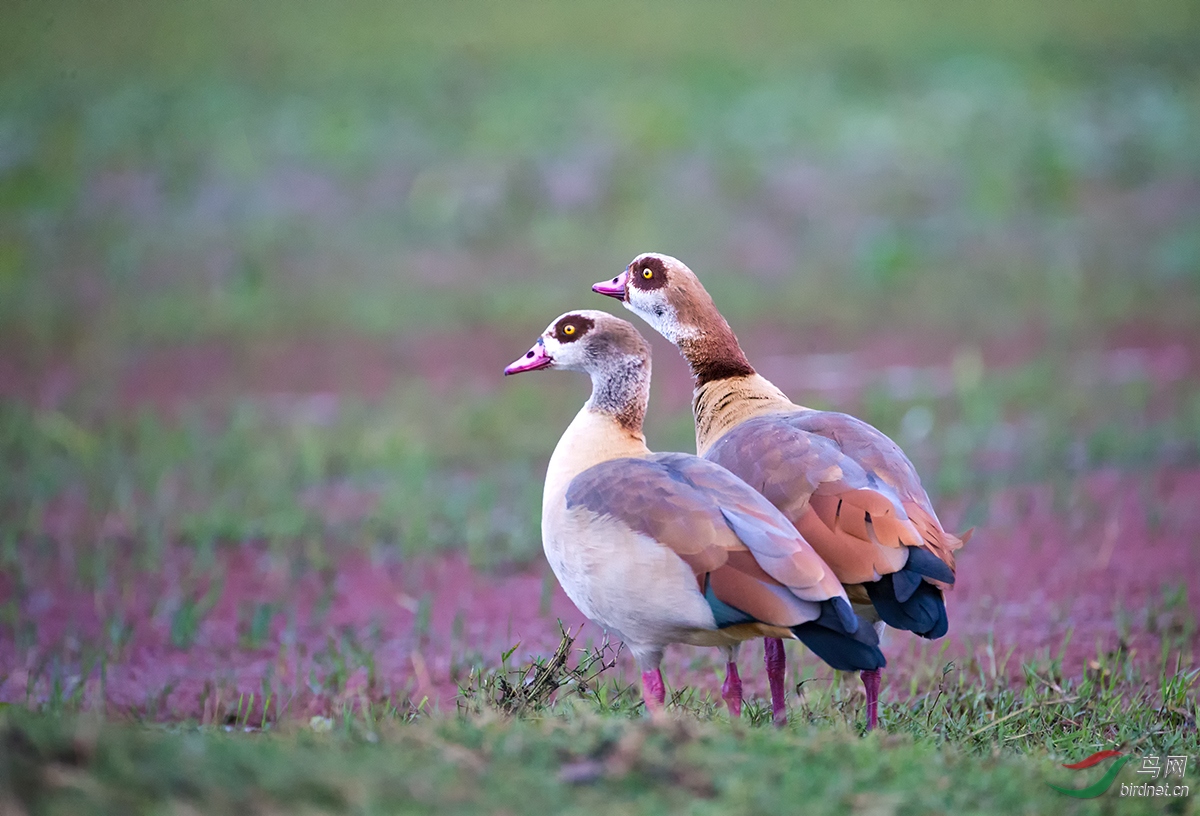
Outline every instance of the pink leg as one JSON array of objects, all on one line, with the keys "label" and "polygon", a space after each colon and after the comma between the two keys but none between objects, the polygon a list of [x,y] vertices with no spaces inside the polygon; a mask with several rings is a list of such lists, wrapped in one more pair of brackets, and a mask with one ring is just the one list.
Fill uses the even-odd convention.
[{"label": "pink leg", "polygon": [[765,661],[771,694],[773,717],[774,725],[781,726],[787,724],[787,715],[786,692],[784,684],[785,675],[786,657],[782,640],[777,638],[766,638],[764,642],[765,652]]},{"label": "pink leg", "polygon": [[653,716],[663,712],[665,705],[665,687],[660,669],[644,671],[642,675],[644,701],[648,712]]},{"label": "pink leg", "polygon": [[881,682],[881,669],[861,671],[861,677],[866,693],[867,717],[867,731],[873,730],[878,724],[878,698]]},{"label": "pink leg", "polygon": [[740,717],[742,708],[742,686],[736,663],[730,660],[727,664],[727,673],[722,688],[722,697],[728,707],[731,717],[736,718]]}]

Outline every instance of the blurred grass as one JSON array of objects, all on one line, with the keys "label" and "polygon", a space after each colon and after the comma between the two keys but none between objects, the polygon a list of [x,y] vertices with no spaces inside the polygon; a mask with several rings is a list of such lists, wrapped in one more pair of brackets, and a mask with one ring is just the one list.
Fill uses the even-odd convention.
[{"label": "blurred grass", "polygon": [[[47,548],[66,518],[89,548],[141,554],[152,563],[168,542],[184,540],[200,547],[264,540],[274,549],[302,552],[339,546],[397,548],[404,554],[464,548],[478,567],[533,560],[540,552],[539,518],[542,474],[555,437],[578,409],[585,387],[547,389],[545,379],[530,378],[493,393],[438,394],[402,387],[378,404],[345,398],[316,412],[305,400],[238,400],[221,411],[188,411],[175,420],[145,409],[132,415],[108,411],[41,410],[17,403],[0,404],[0,518],[7,541],[43,542]],[[905,445],[936,501],[952,498],[969,507],[967,525],[987,522],[988,497],[1008,485],[1047,481],[1059,487],[1098,467],[1147,468],[1200,461],[1200,385],[1183,380],[1155,390],[1146,380],[1061,387],[1072,374],[1070,363],[1042,360],[1002,372],[939,396],[922,390],[898,395],[884,380],[867,388],[858,413]],[[690,414],[659,412],[647,427],[648,440],[655,449],[688,449],[694,444]],[[1147,401],[1152,393],[1165,416],[1156,416]],[[1154,512],[1155,499],[1146,496],[1147,513]]]},{"label": "blurred grass", "polygon": [[835,7],[819,2],[748,2],[737,15],[715,0],[549,4],[523,0],[499,5],[473,0],[401,4],[367,0],[345,3],[297,2],[284,8],[267,0],[175,4],[167,8],[125,0],[107,3],[103,9],[84,2],[39,3],[23,0],[10,5],[11,21],[0,66],[4,69],[125,73],[150,69],[188,79],[199,73],[231,68],[252,79],[319,81],[330,76],[377,79],[413,66],[413,56],[462,49],[511,61],[547,54],[557,58],[619,60],[655,56],[647,67],[697,58],[726,57],[753,64],[869,51],[888,59],[922,58],[931,53],[978,51],[1009,54],[1088,48],[1161,53],[1164,48],[1187,49],[1200,22],[1200,13],[1187,0],[1153,0],[1135,5],[1071,0],[1049,5],[1030,0],[983,4],[970,9],[945,0],[905,3],[882,0],[850,0]]},{"label": "blurred grass", "polygon": [[[289,812],[414,813],[435,809],[459,813],[525,812],[530,807],[598,813],[756,813],[803,804],[808,813],[843,813],[871,803],[972,812],[1043,812],[1054,807],[1085,812],[1044,785],[1045,765],[1010,757],[984,759],[895,739],[889,752],[876,739],[862,741],[847,734],[813,730],[797,735],[764,729],[732,732],[720,724],[681,724],[667,728],[592,717],[560,722],[453,721],[386,728],[380,745],[350,736],[243,737],[190,731],[167,733],[108,726],[90,729],[46,720],[10,724],[4,738],[15,747],[6,770],[16,798],[43,813],[140,813],[171,806],[242,812]],[[596,766],[582,784],[564,784],[563,776]],[[1141,803],[1131,803],[1133,812],[1157,812]]]},{"label": "blurred grass", "polygon": [[[109,723],[60,702],[33,713],[6,706],[0,715],[0,802],[38,813],[154,813],[165,807],[244,812],[419,812],[433,808],[458,812],[522,812],[534,808],[623,813],[742,813],[787,812],[802,804],[806,813],[885,812],[1040,813],[1106,812],[1116,792],[1095,803],[1068,799],[1048,788],[1047,782],[1075,788],[1100,776],[1069,775],[1057,766],[1114,746],[1133,756],[1194,755],[1200,747],[1193,727],[1198,711],[1192,689],[1198,672],[1167,668],[1152,692],[1137,668],[1120,655],[1102,655],[1080,680],[1063,679],[1058,663],[1025,665],[1028,684],[1019,691],[983,671],[945,669],[935,687],[883,708],[882,730],[861,737],[854,716],[860,708],[856,683],[806,683],[788,728],[772,729],[766,701],[750,700],[743,721],[730,724],[718,702],[686,689],[672,690],[669,721],[654,724],[641,718],[638,690],[594,676],[596,653],[570,660],[571,642],[565,635],[560,655],[509,671],[518,681],[532,677],[560,684],[556,699],[529,698],[530,707],[501,716],[486,706],[451,717],[427,717],[384,699],[347,703],[331,717],[314,717],[310,722],[243,715],[241,699],[220,713],[225,726],[179,724],[163,728]],[[1190,798],[1122,801],[1121,812],[1189,812]],[[1136,765],[1121,772],[1120,782],[1140,781]],[[1181,784],[1195,778],[1190,764]],[[496,690],[485,683],[483,700]]]},{"label": "blurred grass", "polygon": [[[245,397],[167,418],[120,403],[118,377],[145,348],[215,338],[242,349],[276,336],[399,335],[491,324],[532,334],[565,308],[596,303],[585,287],[648,248],[672,251],[694,264],[735,326],[766,322],[798,334],[819,329],[960,337],[964,349],[1039,326],[1046,339],[1043,359],[957,385],[949,393],[872,383],[857,404],[820,405],[856,411],[905,444],[935,495],[966,497],[977,522],[989,490],[1018,481],[1068,479],[1085,468],[1195,462],[1200,441],[1200,396],[1188,380],[1155,386],[1146,370],[1123,383],[1077,377],[1074,353],[1118,325],[1192,334],[1200,308],[1200,14],[1192,2],[1015,2],[966,8],[946,2],[752,3],[735,13],[718,3],[527,4],[387,4],[365,0],[349,4],[61,2],[10,4],[0,31],[0,339],[8,366],[44,372],[63,362],[79,376],[71,394],[0,407],[5,462],[0,500],[6,542],[47,540],[46,525],[68,496],[94,531],[110,516],[150,555],[166,542],[343,541],[421,551],[465,546],[479,566],[535,557],[539,475],[554,435],[581,402],[578,385],[561,378],[432,396],[420,381],[375,404],[339,394],[331,417],[312,415],[301,402]],[[692,447],[689,420],[652,410],[649,441],[660,450]],[[328,493],[364,496],[356,516],[330,519]]]},{"label": "blurred grass", "polygon": [[165,338],[347,330],[372,333],[481,322],[536,325],[587,298],[584,286],[652,247],[690,259],[734,320],[777,318],[796,326],[945,325],[977,335],[1039,322],[1075,333],[1137,317],[1183,326],[1198,312],[1200,129],[1200,13],[1188,2],[953,5],[862,0],[847,4],[752,4],[735,15],[719,4],[317,4],[21,3],[7,11],[0,49],[0,335],[31,353],[60,354],[86,342],[149,343]]},{"label": "blurred grass", "polygon": [[[404,383],[378,402],[343,395],[316,411],[301,396],[201,401],[170,416],[121,403],[115,375],[147,348],[216,338],[242,348],[281,336],[396,335],[489,325],[533,337],[555,313],[596,301],[584,288],[647,249],[668,251],[693,264],[735,326],[959,338],[950,389],[874,380],[853,404],[810,404],[856,411],[906,446],[938,501],[953,497],[978,524],[995,489],[1027,480],[1070,485],[1088,468],[1193,465],[1200,457],[1200,388],[1190,380],[1156,381],[1147,368],[1114,378],[1081,370],[1078,353],[1118,326],[1195,337],[1200,292],[1200,6],[1187,0],[982,3],[813,2],[483,3],[60,2],[17,1],[0,13],[0,372],[70,366],[80,383],[61,398],[0,400],[0,620],[23,654],[38,644],[30,601],[49,563],[63,561],[68,586],[85,592],[157,565],[171,543],[193,544],[203,573],[215,547],[264,541],[299,570],[323,569],[342,547],[415,553],[464,547],[477,567],[536,558],[541,471],[554,439],[583,399],[582,383],[563,376],[431,395],[425,382]],[[0,784],[33,812],[124,812],[159,809],[527,810],[529,802],[619,811],[822,811],[1089,812],[1044,787],[1056,764],[1123,740],[1145,750],[1196,752],[1194,672],[1176,665],[1146,678],[1119,656],[1102,655],[1081,679],[1032,663],[1019,690],[974,665],[911,690],[884,710],[885,735],[856,739],[857,697],[840,682],[805,685],[803,714],[787,732],[694,721],[666,732],[634,721],[636,694],[601,682],[590,697],[509,722],[485,714],[412,722],[411,701],[383,700],[343,711],[335,734],[285,733],[238,738],[189,726],[166,731],[76,722],[68,673],[89,677],[121,654],[131,623],[112,617],[100,642],[45,657],[54,692],[34,718],[10,708],[0,715]],[[1040,328],[1045,354],[1004,371],[971,371],[983,340],[1016,335]],[[186,648],[220,587],[189,576],[186,597],[167,611],[174,646]],[[656,449],[691,449],[691,419],[652,408],[648,437]],[[331,638],[325,659],[334,692],[374,654]],[[268,603],[238,612],[248,649],[263,641],[275,610]],[[698,721],[719,717],[717,705],[684,688],[676,702]],[[1185,597],[1163,596],[1189,616],[1178,647],[1188,649],[1195,622]],[[583,767],[601,770],[580,788],[558,781]],[[765,719],[762,701],[750,701],[750,721]]]}]

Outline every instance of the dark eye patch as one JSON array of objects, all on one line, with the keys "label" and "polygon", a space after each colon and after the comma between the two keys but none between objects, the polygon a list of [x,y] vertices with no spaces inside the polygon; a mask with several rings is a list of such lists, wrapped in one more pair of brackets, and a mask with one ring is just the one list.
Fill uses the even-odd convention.
[{"label": "dark eye patch", "polygon": [[[651,256],[637,261],[630,270],[629,280],[632,285],[641,290],[648,291],[660,288],[666,285],[668,280],[666,265],[660,258]],[[652,274],[648,279],[644,274],[647,270]]]},{"label": "dark eye patch", "polygon": [[588,317],[573,314],[565,316],[556,323],[554,337],[560,342],[565,343],[577,341],[594,326],[594,321]]}]

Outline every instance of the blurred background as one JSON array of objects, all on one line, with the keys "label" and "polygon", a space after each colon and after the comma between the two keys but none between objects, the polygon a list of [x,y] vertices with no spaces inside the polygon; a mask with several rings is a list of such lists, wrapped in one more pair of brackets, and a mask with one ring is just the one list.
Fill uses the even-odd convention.
[{"label": "blurred background", "polygon": [[[315,661],[326,677],[391,660],[397,690],[444,684],[518,639],[474,603],[512,578],[544,619],[566,609],[541,561],[538,525],[542,472],[555,440],[587,394],[583,380],[566,375],[499,377],[555,315],[572,308],[613,308],[587,288],[650,249],[683,258],[705,282],[759,369],[803,404],[856,412],[902,442],[951,527],[980,526],[1000,558],[1018,526],[1033,552],[1082,545],[1116,584],[1085,576],[1106,598],[1096,619],[1122,637],[1112,597],[1137,626],[1195,639],[1188,585],[1200,524],[1187,501],[1200,453],[1200,7],[1190,0],[945,2],[483,2],[15,2],[0,12],[0,615],[6,698],[59,684],[82,689],[94,663],[130,665],[210,646],[241,685],[290,660]],[[674,350],[658,341],[648,441],[656,449],[693,449],[687,371]],[[386,604],[347,578],[352,562],[385,577]],[[1127,597],[1117,576],[1149,562],[1160,566]],[[435,660],[411,660],[438,630],[455,644]],[[977,635],[987,637],[1000,604],[967,594],[979,606]],[[158,692],[133,679],[127,705],[148,710]],[[1068,604],[1054,614],[1056,639],[1086,616]],[[1163,551],[1142,552],[1130,543],[1133,529]],[[1030,521],[1040,513],[1064,528],[1054,535]],[[1046,497],[996,502],[1025,488]]]}]

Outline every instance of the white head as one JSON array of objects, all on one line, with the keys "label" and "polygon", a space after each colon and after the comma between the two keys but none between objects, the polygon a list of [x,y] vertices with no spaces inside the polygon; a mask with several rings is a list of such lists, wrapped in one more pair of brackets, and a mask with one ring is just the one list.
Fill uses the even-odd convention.
[{"label": "white head", "polygon": [[504,373],[508,375],[550,367],[591,372],[630,363],[649,364],[650,350],[646,341],[629,322],[602,311],[594,310],[579,310],[565,313],[551,322],[531,349],[521,358],[508,366]]},{"label": "white head", "polygon": [[611,280],[593,284],[593,291],[618,299],[681,350],[688,361],[697,383],[755,373],[742,352],[735,336],[695,274],[677,258],[657,253],[645,253],[636,257],[621,274]]},{"label": "white head", "polygon": [[621,300],[624,306],[637,314],[667,339],[676,344],[696,336],[703,328],[694,322],[695,309],[689,308],[694,300],[711,305],[711,300],[691,270],[675,257],[657,253],[645,253],[636,257],[621,274],[610,281],[597,282],[592,290]]},{"label": "white head", "polygon": [[528,352],[505,369],[505,375],[546,368],[584,371],[590,375],[593,383],[593,393],[587,405],[594,410],[614,415],[619,423],[639,431],[649,397],[650,365],[650,347],[639,332],[627,321],[601,311],[579,310],[562,314],[551,323]]}]

